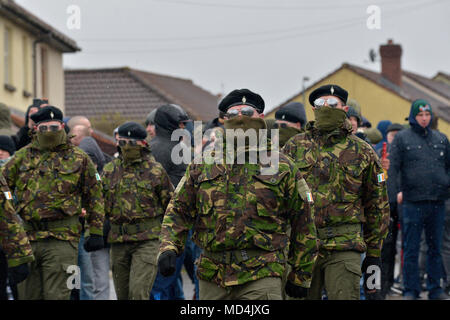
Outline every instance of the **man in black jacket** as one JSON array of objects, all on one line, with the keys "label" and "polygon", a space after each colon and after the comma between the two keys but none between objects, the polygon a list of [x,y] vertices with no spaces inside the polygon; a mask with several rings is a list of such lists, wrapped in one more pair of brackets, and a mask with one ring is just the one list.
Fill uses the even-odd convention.
[{"label": "man in black jacket", "polygon": [[[165,169],[174,187],[176,187],[184,175],[187,167],[190,161],[189,157],[185,158],[180,164],[172,158],[172,151],[185,149],[191,147],[191,142],[178,140],[172,141],[172,135],[175,130],[187,128],[187,122],[191,121],[184,110],[180,107],[176,105],[171,104],[169,105],[164,105],[158,108],[154,118],[156,136],[149,143],[151,152],[155,158]],[[177,257],[176,266],[176,272],[171,277],[164,277],[158,273],[151,292],[151,299],[160,300],[175,300],[184,299],[184,295],[182,287],[180,284],[181,275],[180,274],[184,259],[185,252],[181,256]],[[180,147],[182,143],[186,143],[186,147]],[[174,152],[177,157],[182,156]]]},{"label": "man in black jacket", "polygon": [[395,184],[400,174],[400,183],[395,187],[398,193],[397,202],[402,205],[402,227],[404,258],[403,270],[404,282],[404,299],[412,300],[418,298],[421,292],[421,285],[419,276],[418,259],[422,230],[424,229],[428,247],[427,256],[427,290],[429,299],[447,299],[448,297],[443,291],[440,284],[442,276],[442,264],[441,247],[443,232],[445,208],[444,203],[447,197],[447,191],[450,184],[450,146],[447,137],[443,134],[430,128],[433,114],[431,106],[427,101],[420,99],[412,103],[409,119],[411,128],[400,131],[395,137],[390,154],[391,167],[389,180]]},{"label": "man in black jacket", "polygon": [[37,112],[40,108],[48,105],[48,100],[44,99],[34,99],[33,104],[29,106],[25,115],[25,125],[19,129],[16,135],[11,137],[14,141],[16,145],[16,151],[24,147],[30,143],[32,139],[31,136],[34,123],[30,118],[31,115]]}]

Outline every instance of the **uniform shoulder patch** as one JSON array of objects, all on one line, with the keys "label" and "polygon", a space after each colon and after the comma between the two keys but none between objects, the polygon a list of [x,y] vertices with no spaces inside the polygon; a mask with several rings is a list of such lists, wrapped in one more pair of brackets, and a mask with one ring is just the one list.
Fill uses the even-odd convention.
[{"label": "uniform shoulder patch", "polygon": [[297,186],[299,195],[301,196],[302,200],[311,204],[314,203],[313,199],[312,194],[309,187],[304,179],[303,178],[300,180],[298,180],[298,184]]},{"label": "uniform shoulder patch", "polygon": [[179,182],[174,192],[174,194],[178,194],[181,189],[184,185],[186,181],[186,177],[185,174]]}]

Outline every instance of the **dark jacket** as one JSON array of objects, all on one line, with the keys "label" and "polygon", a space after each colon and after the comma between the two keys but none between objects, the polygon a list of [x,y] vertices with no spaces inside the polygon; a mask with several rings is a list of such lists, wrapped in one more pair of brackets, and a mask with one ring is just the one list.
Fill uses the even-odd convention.
[{"label": "dark jacket", "polygon": [[105,165],[106,161],[104,155],[102,151],[98,145],[95,139],[89,136],[84,138],[83,138],[79,146],[84,152],[88,154],[91,159],[97,166],[97,172],[102,173],[104,165]]},{"label": "dark jacket", "polygon": [[34,105],[30,105],[27,110],[25,116],[25,125],[19,129],[19,130],[16,135],[15,135],[11,137],[14,141],[16,145],[16,150],[18,150],[24,147],[30,143],[31,143],[32,139],[30,133],[31,135],[31,130],[29,127],[29,113],[31,108],[39,108],[38,106]]},{"label": "dark jacket", "polygon": [[173,148],[181,142],[175,141],[171,141],[171,136],[172,132],[168,131],[163,128],[156,127],[156,135],[150,142],[150,149],[152,154],[156,160],[158,162],[163,166],[167,173],[174,187],[176,187],[182,178],[185,173],[188,165],[183,163],[179,164],[175,164],[172,160],[171,156]]},{"label": "dark jacket", "polygon": [[[389,157],[392,170],[390,170],[388,179],[395,184],[395,190],[398,192],[403,192],[403,200],[413,202],[428,200],[433,201],[439,201],[447,199],[447,190],[450,185],[450,146],[447,137],[443,134],[430,128],[431,122],[427,128],[422,128],[416,121],[414,117],[410,115],[409,120],[411,128],[398,132],[394,139]],[[397,182],[400,174],[401,183]]]}]

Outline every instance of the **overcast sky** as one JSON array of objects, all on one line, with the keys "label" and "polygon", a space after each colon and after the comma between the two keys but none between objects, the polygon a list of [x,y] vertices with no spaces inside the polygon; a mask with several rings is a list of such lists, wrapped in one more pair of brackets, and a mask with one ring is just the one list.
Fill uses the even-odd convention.
[{"label": "overcast sky", "polygon": [[[236,88],[248,88],[262,95],[266,103],[266,110],[272,109],[301,90],[303,76],[309,77],[308,86],[347,62],[380,72],[379,62],[370,63],[368,58],[371,47],[376,50],[390,38],[403,46],[402,69],[431,77],[439,71],[450,73],[450,0],[351,0],[345,1],[323,0],[310,1],[290,0],[70,0],[15,0],[21,5],[77,42],[82,51],[75,54],[65,54],[64,67],[69,68],[129,67],[193,80],[198,85],[214,94],[227,93]],[[68,8],[74,5],[80,9],[80,28],[76,29],[73,11],[68,13]],[[366,12],[371,5],[379,6],[380,20],[376,21],[376,11]],[[376,28],[378,21],[380,29],[368,29],[367,20]]]}]

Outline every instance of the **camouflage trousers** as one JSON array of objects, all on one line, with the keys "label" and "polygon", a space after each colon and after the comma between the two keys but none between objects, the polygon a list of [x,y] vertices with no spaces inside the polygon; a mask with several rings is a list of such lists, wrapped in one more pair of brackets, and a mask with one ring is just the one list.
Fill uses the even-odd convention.
[{"label": "camouflage trousers", "polygon": [[281,300],[281,292],[282,282],[281,278],[275,277],[266,277],[255,281],[251,281],[241,285],[232,286],[225,288],[221,287],[214,283],[209,281],[199,280],[199,290],[200,300]]},{"label": "camouflage trousers", "polygon": [[360,300],[360,294],[361,262],[361,253],[354,251],[329,251],[321,250],[318,258],[314,267],[312,281],[307,300],[321,300],[324,288],[329,300]]},{"label": "camouflage trousers", "polygon": [[18,284],[18,292],[20,300],[70,300],[71,291],[76,282],[79,281],[79,270],[77,265],[78,249],[78,242],[57,240],[53,238],[49,238],[36,241],[31,241],[31,245],[35,260],[29,264],[30,272],[26,280]]},{"label": "camouflage trousers", "polygon": [[157,274],[157,255],[159,251],[159,240],[147,240],[145,241],[118,243],[111,244],[111,262],[114,285],[118,300],[149,300],[151,290]]}]

